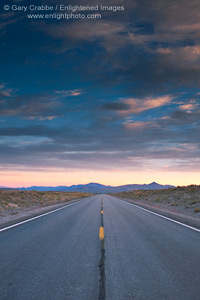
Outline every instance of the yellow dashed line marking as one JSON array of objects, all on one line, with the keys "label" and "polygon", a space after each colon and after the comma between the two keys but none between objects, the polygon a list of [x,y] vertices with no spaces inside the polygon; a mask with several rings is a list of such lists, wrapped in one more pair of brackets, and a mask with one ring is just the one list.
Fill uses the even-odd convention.
[{"label": "yellow dashed line marking", "polygon": [[103,240],[104,238],[104,228],[102,227],[100,227],[99,232],[99,236],[100,240]]}]

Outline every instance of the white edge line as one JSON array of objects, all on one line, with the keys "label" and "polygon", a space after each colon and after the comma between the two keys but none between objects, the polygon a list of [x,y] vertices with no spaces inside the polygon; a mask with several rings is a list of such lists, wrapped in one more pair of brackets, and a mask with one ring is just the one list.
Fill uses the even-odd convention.
[{"label": "white edge line", "polygon": [[200,229],[198,229],[194,227],[190,226],[175,220],[164,216],[149,210],[144,208],[131,203],[125,200],[122,201],[126,201],[129,204],[134,206],[140,209],[148,212],[155,215],[170,221],[178,224],[188,228],[194,230],[198,232],[200,232]]},{"label": "white edge line", "polygon": [[9,226],[4,228],[0,229],[0,232],[4,231],[9,229],[23,224],[39,218],[50,214],[63,209],[72,205],[77,204],[77,202],[75,203],[69,204],[60,208],[54,210],[43,214],[37,216],[20,222]]}]

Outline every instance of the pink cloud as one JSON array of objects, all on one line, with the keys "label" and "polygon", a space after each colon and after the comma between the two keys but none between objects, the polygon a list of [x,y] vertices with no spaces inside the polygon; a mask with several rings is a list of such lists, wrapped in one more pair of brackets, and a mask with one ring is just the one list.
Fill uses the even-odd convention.
[{"label": "pink cloud", "polygon": [[186,104],[184,104],[179,106],[179,109],[185,111],[190,112],[197,109],[198,108],[198,104],[196,103],[191,103],[193,102]]},{"label": "pink cloud", "polygon": [[154,51],[157,53],[164,54],[168,54],[175,58],[176,60],[178,57],[179,61],[181,59],[185,61],[189,60],[187,61],[195,60],[199,59],[200,53],[200,45],[197,45],[193,46],[188,46],[176,48],[171,48],[173,49],[167,48],[159,48]]},{"label": "pink cloud", "polygon": [[172,50],[168,48],[159,48],[155,51],[162,54],[167,54],[172,53]]},{"label": "pink cloud", "polygon": [[175,29],[179,31],[186,31],[184,32],[189,31],[189,32],[192,31],[199,30],[200,28],[200,22],[192,24],[188,24],[180,25],[175,26]]},{"label": "pink cloud", "polygon": [[65,90],[55,91],[55,95],[56,94],[62,97],[77,96],[81,95],[82,93],[83,95],[83,91],[80,89],[77,89],[73,90]]},{"label": "pink cloud", "polygon": [[0,87],[0,95],[4,97],[11,97],[13,92],[13,90],[11,89],[6,89],[4,84],[1,84]]},{"label": "pink cloud", "polygon": [[200,51],[200,45],[195,45],[197,46],[188,46],[184,48],[184,51],[187,56],[189,56],[189,58],[194,60],[199,59]]},{"label": "pink cloud", "polygon": [[147,122],[143,121],[144,122],[140,121],[136,121],[138,122],[128,122],[124,123],[125,128],[128,129],[143,129],[151,125],[152,126],[154,127],[157,126],[156,124],[150,121],[145,121]]},{"label": "pink cloud", "polygon": [[167,95],[165,96],[154,98],[146,98],[143,100],[131,98],[125,99],[124,102],[125,103],[129,105],[129,109],[125,111],[120,111],[120,114],[132,114],[136,113],[136,114],[141,112],[147,110],[163,106],[169,104],[173,98],[172,96]]},{"label": "pink cloud", "polygon": [[55,116],[48,116],[44,117],[40,116],[32,116],[24,118],[28,120],[32,120],[39,119],[40,121],[49,120],[53,120],[53,119],[57,117]]}]

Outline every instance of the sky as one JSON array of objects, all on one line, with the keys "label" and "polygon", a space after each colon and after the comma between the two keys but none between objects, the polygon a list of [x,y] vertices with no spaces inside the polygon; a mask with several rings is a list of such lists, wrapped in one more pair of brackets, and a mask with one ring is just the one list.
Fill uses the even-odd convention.
[{"label": "sky", "polygon": [[[200,2],[196,0],[124,0],[86,0],[67,1],[63,0],[34,1],[24,0],[2,0],[0,6],[0,134],[0,186],[18,187],[36,185],[56,186],[95,182],[112,185],[158,182],[162,184],[183,185],[200,184],[200,23]],[[30,14],[42,13],[37,10],[30,11],[29,5],[41,6],[46,4],[53,7],[52,13],[73,13],[69,11],[59,11],[60,5],[109,6],[109,10],[87,11],[76,11],[72,14],[85,14],[86,18],[30,18]],[[101,17],[88,17],[89,14],[101,14]],[[22,10],[23,5],[28,7],[26,12]],[[114,12],[114,5],[121,8]],[[5,9],[3,5],[9,5],[9,9]]]}]

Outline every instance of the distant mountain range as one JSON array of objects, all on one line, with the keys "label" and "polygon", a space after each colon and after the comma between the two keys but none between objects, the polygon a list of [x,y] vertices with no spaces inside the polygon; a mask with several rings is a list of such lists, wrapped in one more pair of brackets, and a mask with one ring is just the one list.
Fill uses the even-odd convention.
[{"label": "distant mountain range", "polygon": [[26,188],[19,188],[17,189],[24,190],[28,190],[45,191],[49,191],[70,192],[77,192],[98,193],[116,193],[125,191],[140,190],[138,189],[145,190],[150,190],[163,189],[172,188],[175,186],[169,185],[161,185],[155,182],[153,182],[149,184],[141,184],[143,185],[137,184],[133,184],[118,186],[117,187],[109,186],[104,185],[96,183],[91,183],[83,185],[73,185],[68,187],[66,186],[49,187],[39,186],[33,186]]}]

